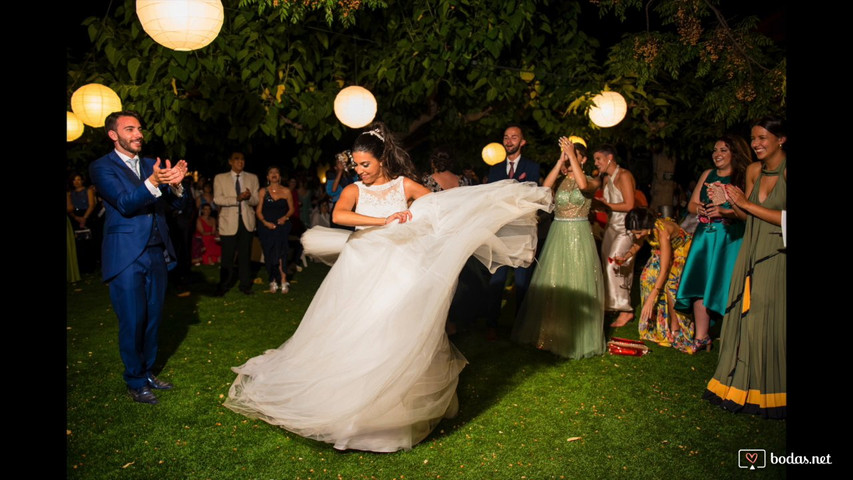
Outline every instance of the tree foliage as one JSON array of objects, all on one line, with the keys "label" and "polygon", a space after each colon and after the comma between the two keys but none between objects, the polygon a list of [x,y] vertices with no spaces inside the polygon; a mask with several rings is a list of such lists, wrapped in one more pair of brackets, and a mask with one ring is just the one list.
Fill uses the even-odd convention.
[{"label": "tree foliage", "polygon": [[380,0],[240,0],[240,6],[257,4],[259,14],[263,14],[268,8],[278,12],[282,21],[288,20],[294,24],[303,21],[308,13],[315,11],[323,11],[326,22],[331,27],[336,19],[344,26],[352,26],[355,22],[355,13],[364,6],[371,8],[387,7],[386,3]]},{"label": "tree foliage", "polygon": [[[225,0],[226,18],[219,36],[208,46],[192,52],[176,52],[156,44],[140,27],[133,0],[122,0],[104,17],[84,20],[92,46],[83,61],[69,59],[68,96],[83,83],[102,82],[116,90],[126,107],[139,111],[145,121],[149,140],[162,145],[163,153],[177,157],[187,154],[218,158],[222,165],[229,149],[263,145],[306,167],[344,148],[354,133],[335,119],[332,106],[339,89],[356,84],[370,89],[378,101],[378,118],[402,134],[409,149],[440,143],[454,145],[461,157],[475,163],[483,144],[500,139],[505,124],[515,122],[525,125],[529,152],[547,162],[556,151],[555,136],[577,134],[596,142],[611,141],[636,146],[660,139],[678,142],[687,131],[701,136],[784,106],[784,56],[773,50],[768,40],[754,32],[755,19],[744,19],[726,30],[713,0],[660,0],[652,3],[661,27],[625,35],[616,45],[602,45],[591,35],[596,9],[587,4],[554,0],[364,0]],[[592,96],[605,88],[620,91],[629,102],[629,117],[617,127],[601,130],[591,125],[585,113]],[[646,7],[640,0],[595,0],[602,15],[636,15]],[[69,156],[84,157],[85,146],[71,144]],[[607,62],[599,62],[603,48],[607,48]],[[104,136],[99,132],[87,134],[84,139]]]}]

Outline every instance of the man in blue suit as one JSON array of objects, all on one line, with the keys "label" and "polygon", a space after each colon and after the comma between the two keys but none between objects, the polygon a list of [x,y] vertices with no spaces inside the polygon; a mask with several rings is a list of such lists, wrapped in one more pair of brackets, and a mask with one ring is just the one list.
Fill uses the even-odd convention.
[{"label": "man in blue suit", "polygon": [[102,281],[109,283],[110,297],[119,322],[119,345],[120,355],[125,366],[124,378],[131,398],[137,402],[149,404],[160,403],[151,389],[172,389],[172,384],[155,377],[152,371],[157,352],[158,329],[161,321],[167,281],[167,264],[174,264],[176,257],[169,235],[164,208],[167,201],[180,210],[189,197],[180,184],[187,171],[187,163],[182,159],[173,166],[168,159],[163,166],[160,159],[139,158],[143,137],[139,115],[132,110],[110,113],[105,122],[105,129],[116,149],[90,164],[90,177],[104,201],[106,217],[104,227],[102,255]]},{"label": "man in blue suit", "polygon": [[[503,140],[503,145],[507,153],[505,160],[491,167],[488,173],[487,182],[493,182],[508,179],[515,179],[521,182],[533,182],[538,184],[540,176],[538,163],[522,157],[521,149],[526,143],[520,126],[512,124],[505,129]],[[490,277],[489,292],[487,310],[487,339],[493,341],[497,339],[497,329],[501,306],[502,296],[508,273],[510,267],[501,267]],[[532,267],[521,267],[514,269],[514,279],[516,299],[516,309],[521,304],[529,285]]]}]

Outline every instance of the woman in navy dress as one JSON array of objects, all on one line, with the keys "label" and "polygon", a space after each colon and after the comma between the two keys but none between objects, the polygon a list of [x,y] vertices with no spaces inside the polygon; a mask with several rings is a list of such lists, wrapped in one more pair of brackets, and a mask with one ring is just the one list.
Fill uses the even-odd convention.
[{"label": "woman in navy dress", "polygon": [[290,218],[295,213],[295,205],[290,189],[281,185],[281,176],[279,168],[271,165],[267,170],[268,186],[260,188],[259,193],[261,200],[256,207],[256,215],[258,222],[258,233],[264,254],[264,261],[269,275],[270,287],[270,292],[274,293],[280,290],[284,294],[288,293],[290,285],[287,281],[285,269],[287,259],[288,239],[292,226]]}]

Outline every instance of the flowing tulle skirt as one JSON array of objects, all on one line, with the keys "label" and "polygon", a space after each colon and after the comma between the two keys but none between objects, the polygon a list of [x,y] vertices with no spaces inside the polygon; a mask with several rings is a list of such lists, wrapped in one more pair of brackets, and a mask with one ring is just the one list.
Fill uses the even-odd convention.
[{"label": "flowing tulle skirt", "polygon": [[531,281],[529,289],[521,308],[511,336],[514,341],[535,346],[567,358],[578,359],[603,354],[606,348],[604,329],[604,283],[602,275],[602,267],[588,220],[584,217],[573,221],[555,220],[552,224]]},{"label": "flowing tulle skirt", "polygon": [[445,320],[459,272],[472,253],[492,270],[501,265],[522,266],[532,262],[536,241],[535,210],[550,208],[551,190],[510,180],[480,186],[459,188],[427,195],[412,203],[412,221],[352,232],[319,227],[309,230],[302,238],[307,254],[330,262],[337,244],[340,253],[292,337],[280,346],[233,369],[238,375],[231,388],[225,406],[239,413],[263,420],[303,436],[334,444],[336,448],[388,452],[409,448],[426,437],[442,417],[455,415],[457,376],[467,362],[444,334]]}]

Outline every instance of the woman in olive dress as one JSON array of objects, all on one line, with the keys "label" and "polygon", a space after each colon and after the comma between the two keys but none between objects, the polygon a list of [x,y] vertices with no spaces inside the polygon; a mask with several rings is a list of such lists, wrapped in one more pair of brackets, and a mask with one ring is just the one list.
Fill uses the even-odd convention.
[{"label": "woman in olive dress", "polygon": [[746,228],[729,289],[729,303],[722,327],[720,353],[716,370],[703,397],[729,411],[756,414],[769,418],[785,418],[787,406],[786,317],[786,254],[781,233],[782,211],[787,209],[786,151],[787,127],[784,120],[776,117],[766,117],[756,122],[751,131],[751,146],[759,161],[749,165],[746,174],[746,191],[730,184],[725,187],[725,193],[738,215],[746,219]]}]

